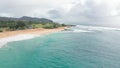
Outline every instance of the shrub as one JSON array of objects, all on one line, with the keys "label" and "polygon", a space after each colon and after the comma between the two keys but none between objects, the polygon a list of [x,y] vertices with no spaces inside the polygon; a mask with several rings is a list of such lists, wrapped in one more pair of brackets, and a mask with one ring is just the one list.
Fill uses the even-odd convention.
[{"label": "shrub", "polygon": [[3,32],[2,28],[1,30],[0,28],[0,32]]}]

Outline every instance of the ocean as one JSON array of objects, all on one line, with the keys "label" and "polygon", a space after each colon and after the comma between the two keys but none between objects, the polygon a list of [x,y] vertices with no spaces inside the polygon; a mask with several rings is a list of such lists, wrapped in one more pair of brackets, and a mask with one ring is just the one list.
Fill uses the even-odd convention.
[{"label": "ocean", "polygon": [[88,26],[78,25],[73,27],[72,27],[65,31],[63,31],[42,36],[27,40],[18,41],[12,42],[10,42],[0,49],[0,68],[120,68],[120,29],[118,28],[103,27],[95,26]]}]

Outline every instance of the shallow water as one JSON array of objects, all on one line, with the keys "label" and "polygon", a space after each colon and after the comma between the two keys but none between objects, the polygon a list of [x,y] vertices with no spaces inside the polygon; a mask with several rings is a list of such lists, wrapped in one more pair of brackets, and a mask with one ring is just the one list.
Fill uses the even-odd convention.
[{"label": "shallow water", "polygon": [[[64,31],[48,35],[32,39],[8,43],[7,45],[0,49],[0,68],[120,68],[120,31],[118,30],[114,30],[99,28],[99,30],[96,26],[96,28],[85,26],[84,27],[84,28],[73,27],[71,31]],[[76,29],[78,30],[80,31],[76,31]]]}]

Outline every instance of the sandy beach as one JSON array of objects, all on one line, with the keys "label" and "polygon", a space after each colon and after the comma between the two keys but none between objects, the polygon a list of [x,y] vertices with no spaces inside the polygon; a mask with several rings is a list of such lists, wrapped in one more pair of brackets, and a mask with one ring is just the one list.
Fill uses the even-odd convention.
[{"label": "sandy beach", "polygon": [[1,32],[0,34],[0,38],[4,38],[17,35],[22,34],[27,34],[40,35],[47,34],[59,31],[64,30],[64,27],[59,27],[61,28],[49,29],[45,29],[41,28],[35,29],[29,29],[23,30],[11,31]]},{"label": "sandy beach", "polygon": [[49,29],[45,29],[41,28],[35,29],[31,29],[21,30],[13,31],[1,32],[0,35],[0,41],[1,45],[0,43],[0,48],[4,46],[6,43],[16,41],[24,40],[33,38],[39,36],[48,34],[60,31],[64,30],[64,27],[59,27],[61,28]]}]

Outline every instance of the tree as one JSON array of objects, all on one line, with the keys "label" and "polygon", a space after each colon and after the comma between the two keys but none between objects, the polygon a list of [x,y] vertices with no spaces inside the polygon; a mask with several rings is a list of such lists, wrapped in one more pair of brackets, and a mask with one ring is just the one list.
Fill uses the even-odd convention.
[{"label": "tree", "polygon": [[15,27],[17,29],[23,29],[27,28],[25,23],[21,21],[18,21]]}]

